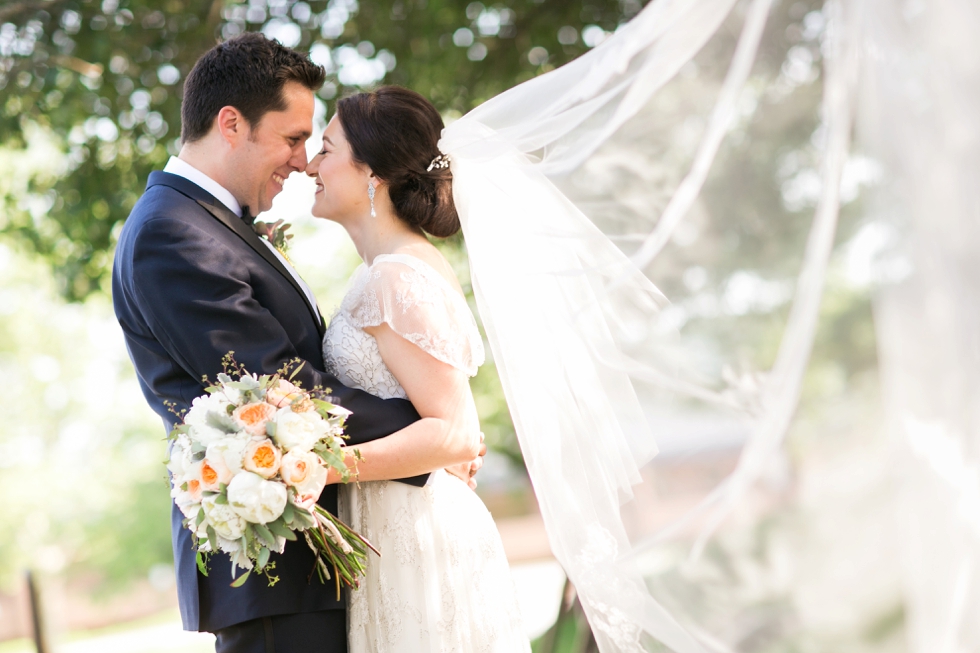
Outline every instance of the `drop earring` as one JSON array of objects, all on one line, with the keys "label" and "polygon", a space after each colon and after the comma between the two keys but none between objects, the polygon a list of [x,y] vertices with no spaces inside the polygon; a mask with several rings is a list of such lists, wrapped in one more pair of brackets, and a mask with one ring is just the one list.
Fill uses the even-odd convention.
[{"label": "drop earring", "polygon": [[376,217],[376,213],[374,204],[375,190],[375,186],[369,182],[368,189],[368,194],[371,208],[370,213],[371,217]]}]

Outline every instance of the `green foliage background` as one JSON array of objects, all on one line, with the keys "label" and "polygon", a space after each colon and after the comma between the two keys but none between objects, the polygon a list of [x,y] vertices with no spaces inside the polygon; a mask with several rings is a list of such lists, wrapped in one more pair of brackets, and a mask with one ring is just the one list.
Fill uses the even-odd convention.
[{"label": "green foliage background", "polygon": [[[245,31],[263,29],[304,51],[320,43],[336,52],[348,44],[370,59],[381,57],[389,69],[384,82],[408,85],[431,98],[444,111],[461,113],[515,84],[577,56],[587,49],[578,35],[587,24],[611,30],[639,9],[639,3],[604,0],[565,3],[518,0],[490,7],[460,0],[417,0],[358,4],[357,0],[272,0],[245,4],[218,0],[46,0],[11,2],[0,8],[1,41],[0,56],[0,143],[12,148],[26,146],[35,125],[51,133],[67,157],[63,169],[46,171],[30,180],[29,193],[44,200],[28,206],[17,196],[6,194],[0,232],[18,238],[51,262],[65,297],[78,300],[105,286],[115,235],[144,187],[148,174],[178,150],[181,83],[198,57],[220,39]],[[351,88],[340,79],[335,66],[322,94],[327,101]],[[575,30],[575,43],[559,44],[557,30],[566,26]],[[545,60],[527,57],[534,47],[546,48]],[[482,59],[473,61],[473,43],[484,47]]]}]

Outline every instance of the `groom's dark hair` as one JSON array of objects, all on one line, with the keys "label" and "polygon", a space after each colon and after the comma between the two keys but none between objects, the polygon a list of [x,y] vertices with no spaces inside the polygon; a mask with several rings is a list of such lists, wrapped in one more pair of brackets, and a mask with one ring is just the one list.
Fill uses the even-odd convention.
[{"label": "groom's dark hair", "polygon": [[283,89],[287,82],[298,82],[312,91],[318,90],[325,81],[325,70],[305,56],[258,33],[246,33],[219,44],[207,52],[198,60],[185,81],[181,110],[182,126],[181,139],[186,143],[201,140],[211,129],[215,119],[222,107],[232,106],[239,110],[253,129],[267,112],[284,110],[286,106]]}]

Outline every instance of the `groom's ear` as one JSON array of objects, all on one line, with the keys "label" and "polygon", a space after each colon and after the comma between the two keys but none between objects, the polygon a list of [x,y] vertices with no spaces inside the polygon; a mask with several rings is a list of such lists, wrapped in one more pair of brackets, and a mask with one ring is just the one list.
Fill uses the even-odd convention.
[{"label": "groom's ear", "polygon": [[222,139],[234,146],[248,138],[250,133],[248,123],[241,112],[233,106],[224,106],[219,111],[215,119],[215,126]]}]

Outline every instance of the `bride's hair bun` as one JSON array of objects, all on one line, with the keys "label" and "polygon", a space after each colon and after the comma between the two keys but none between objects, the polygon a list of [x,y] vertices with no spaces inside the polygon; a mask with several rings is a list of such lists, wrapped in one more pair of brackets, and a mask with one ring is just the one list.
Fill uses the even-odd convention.
[{"label": "bride's hair bun", "polygon": [[440,114],[427,99],[412,90],[395,86],[383,86],[374,91],[355,94],[338,101],[337,114],[355,160],[367,166],[388,184],[389,197],[398,216],[407,223],[437,237],[444,238],[459,232],[460,224],[452,196],[452,174],[448,166],[429,166],[440,153],[437,146],[444,125]]}]

